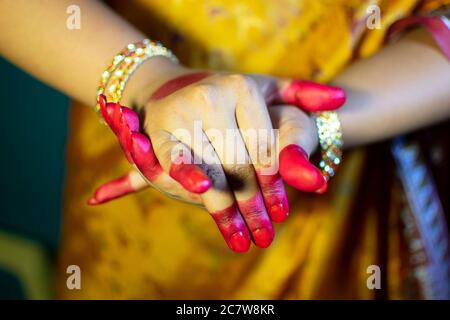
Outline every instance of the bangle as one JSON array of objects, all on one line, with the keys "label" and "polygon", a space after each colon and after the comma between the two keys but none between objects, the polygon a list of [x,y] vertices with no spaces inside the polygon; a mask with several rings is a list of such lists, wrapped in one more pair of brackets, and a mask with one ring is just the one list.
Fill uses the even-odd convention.
[{"label": "bangle", "polygon": [[148,39],[145,39],[139,42],[129,44],[126,48],[116,55],[106,69],[102,74],[97,92],[97,101],[96,108],[97,112],[100,112],[100,106],[98,102],[99,95],[105,94],[107,101],[114,102],[119,102],[121,98],[127,82],[136,69],[145,61],[154,56],[164,56],[176,63],[178,63],[178,59],[173,54],[173,53],[158,42],[155,42]]},{"label": "bangle", "polygon": [[321,159],[319,166],[324,177],[327,181],[334,176],[338,166],[342,161],[342,153],[343,141],[340,121],[336,112],[330,111],[315,113],[314,116],[318,132],[319,143],[321,148]]}]

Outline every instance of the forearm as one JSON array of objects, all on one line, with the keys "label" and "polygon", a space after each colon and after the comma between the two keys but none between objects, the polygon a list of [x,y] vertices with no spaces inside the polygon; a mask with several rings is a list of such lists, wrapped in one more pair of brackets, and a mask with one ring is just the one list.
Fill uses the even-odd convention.
[{"label": "forearm", "polygon": [[[70,30],[66,26],[66,21],[68,17],[67,8],[74,1],[67,0],[49,1],[35,0],[31,1],[23,0],[2,0],[0,4],[2,15],[0,22],[0,52],[9,60],[39,79],[72,97],[86,104],[95,105],[95,95],[101,74],[106,68],[113,56],[121,50],[129,43],[142,40],[145,36],[131,25],[103,4],[97,1],[81,0],[77,1],[81,11],[81,29]],[[149,77],[156,76],[158,69],[165,69],[166,59],[159,58],[142,66],[128,84],[125,95],[129,96],[146,82],[150,81]]]},{"label": "forearm", "polygon": [[341,86],[347,91],[348,101],[339,112],[346,147],[369,143],[387,138],[445,120],[450,117],[450,63],[434,44],[431,38],[422,30],[418,30],[408,35],[398,42],[387,47],[378,54],[368,59],[353,64],[335,80],[334,84]]}]

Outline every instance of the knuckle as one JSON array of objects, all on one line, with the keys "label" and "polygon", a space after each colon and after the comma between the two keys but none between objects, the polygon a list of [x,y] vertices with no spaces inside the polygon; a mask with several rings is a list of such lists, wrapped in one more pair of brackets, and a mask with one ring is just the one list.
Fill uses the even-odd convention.
[{"label": "knuckle", "polygon": [[253,175],[254,171],[252,166],[247,164],[242,164],[244,165],[234,165],[232,169],[233,174],[243,179],[247,179],[253,177]]},{"label": "knuckle", "polygon": [[214,106],[217,95],[217,90],[215,86],[210,84],[200,84],[190,88],[189,92],[190,98],[191,98],[198,103],[199,103],[205,106]]},{"label": "knuckle", "polygon": [[280,127],[287,128],[304,129],[305,127],[309,122],[309,116],[307,115],[302,111],[296,107],[290,107],[285,107],[282,112],[280,119]]},{"label": "knuckle", "polygon": [[230,185],[233,189],[238,190],[242,190],[248,188],[252,184],[256,182],[255,174],[252,165],[242,164],[234,165],[226,170],[226,174]]},{"label": "knuckle", "polygon": [[256,86],[256,82],[251,78],[245,75],[241,74],[232,74],[227,76],[229,81],[234,85],[234,86],[247,91],[252,92],[255,90]]},{"label": "knuckle", "polygon": [[255,223],[256,222],[268,220],[264,211],[260,208],[249,208],[247,212],[245,214],[246,220],[251,221]]}]

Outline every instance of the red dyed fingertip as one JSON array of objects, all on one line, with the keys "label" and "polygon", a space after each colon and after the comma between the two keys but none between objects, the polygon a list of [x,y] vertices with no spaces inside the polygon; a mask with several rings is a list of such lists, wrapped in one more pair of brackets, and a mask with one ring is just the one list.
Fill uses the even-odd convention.
[{"label": "red dyed fingertip", "polygon": [[287,203],[284,203],[280,202],[280,203],[273,205],[269,208],[269,213],[273,221],[279,223],[285,221],[289,215],[289,208],[287,207]]},{"label": "red dyed fingertip", "polygon": [[236,205],[234,204],[226,208],[211,213],[211,215],[219,229],[229,248],[235,252],[242,253],[247,251],[250,247],[251,243],[251,239],[246,225]]},{"label": "red dyed fingertip", "polygon": [[139,132],[139,118],[136,112],[135,112],[131,109],[127,107],[122,107],[122,110],[123,118],[125,122],[128,126],[131,131],[134,132]]},{"label": "red dyed fingertip", "polygon": [[275,222],[282,222],[286,220],[289,214],[289,206],[287,197],[284,185],[282,179],[278,173],[271,175],[263,174],[261,170],[257,169],[256,172],[258,180],[262,193],[264,200],[265,205],[271,218]]},{"label": "red dyed fingertip", "polygon": [[163,171],[154,153],[150,140],[143,134],[134,131],[131,135],[131,156],[134,162],[139,169],[146,178],[150,181],[154,181]]},{"label": "red dyed fingertip", "polygon": [[90,205],[96,205],[105,203],[109,201],[126,195],[135,191],[136,190],[132,187],[129,174],[123,176],[116,179],[110,181],[102,185],[98,188],[96,190],[92,196],[87,202]]},{"label": "red dyed fingertip", "polygon": [[344,90],[340,88],[304,80],[294,80],[282,91],[281,96],[282,100],[286,103],[295,105],[301,107],[310,112],[314,112],[330,110],[334,110],[342,106],[346,100],[346,95]]},{"label": "red dyed fingertip", "polygon": [[105,121],[109,126],[110,123],[110,117],[109,117],[106,109],[107,103],[106,96],[102,94],[98,96],[98,102],[100,106],[100,111]]},{"label": "red dyed fingertip", "polygon": [[253,230],[252,234],[256,245],[261,248],[266,248],[272,243],[274,236],[273,229],[272,231],[266,228],[258,228],[260,229]]},{"label": "red dyed fingertip", "polygon": [[315,191],[318,194],[323,194],[327,191],[328,187],[328,184],[326,180],[324,178],[324,182],[323,184],[320,188]]},{"label": "red dyed fingertip", "polygon": [[251,242],[248,236],[249,235],[246,235],[241,231],[235,233],[230,237],[229,242],[229,247],[234,251],[238,253],[243,253],[248,251],[250,247]]},{"label": "red dyed fingertip", "polygon": [[286,183],[300,190],[310,192],[314,192],[321,189],[326,182],[320,170],[309,162],[306,152],[298,145],[291,144],[285,147],[280,153],[280,174]]},{"label": "red dyed fingertip", "polygon": [[197,166],[193,164],[189,164],[181,163],[180,164],[172,163],[169,171],[169,175],[174,179],[180,183],[184,188],[190,192],[197,193],[203,193],[207,191],[211,187],[212,183],[208,176]]}]

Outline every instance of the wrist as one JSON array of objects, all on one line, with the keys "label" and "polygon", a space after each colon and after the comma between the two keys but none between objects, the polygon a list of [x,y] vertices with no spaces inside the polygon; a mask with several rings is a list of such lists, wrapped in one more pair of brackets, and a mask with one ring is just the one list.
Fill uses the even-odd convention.
[{"label": "wrist", "polygon": [[181,65],[172,61],[168,58],[163,56],[155,56],[142,64],[130,78],[128,82],[122,98],[122,104],[133,108],[139,111],[144,107],[149,97],[156,89],[169,80],[173,78],[189,72],[188,69]]}]

